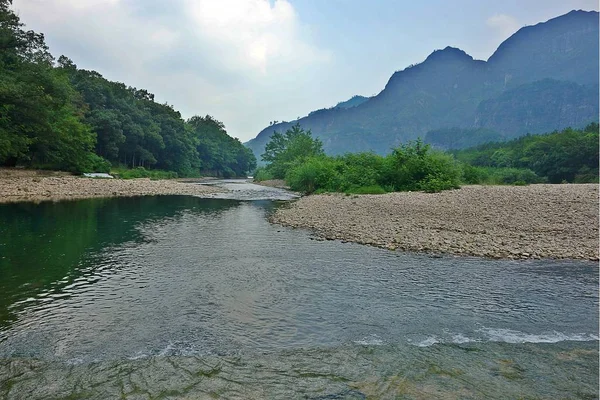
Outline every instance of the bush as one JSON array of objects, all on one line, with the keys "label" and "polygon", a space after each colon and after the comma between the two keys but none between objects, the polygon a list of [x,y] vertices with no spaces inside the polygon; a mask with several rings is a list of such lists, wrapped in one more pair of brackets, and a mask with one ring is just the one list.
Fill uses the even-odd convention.
[{"label": "bush", "polygon": [[459,188],[462,172],[461,165],[450,155],[440,152],[430,151],[430,147],[419,141],[396,148],[391,155],[384,157],[371,153],[347,154],[336,158],[326,156],[310,157],[304,160],[298,159],[290,166],[286,175],[287,184],[294,190],[309,193],[329,191],[356,194],[381,194],[391,191],[424,190],[430,192]]},{"label": "bush", "polygon": [[522,185],[524,184],[541,183],[545,182],[546,180],[539,177],[536,173],[531,170],[527,169],[511,168],[496,168],[493,172],[492,177],[493,183],[498,184],[507,184],[509,185],[518,183]]},{"label": "bush", "polygon": [[373,153],[357,153],[355,154],[347,154],[337,158],[337,168],[341,176],[340,191],[347,191],[351,188],[362,187],[369,187],[380,186],[379,184],[383,168],[384,158]]},{"label": "bush", "polygon": [[455,184],[451,181],[446,179],[430,176],[419,184],[420,189],[428,193],[438,193],[444,190],[448,190],[457,188]]},{"label": "bush", "polygon": [[481,184],[488,183],[490,179],[490,174],[486,168],[481,167],[477,167],[467,164],[462,164],[463,176],[463,182],[466,184]]},{"label": "bush", "polygon": [[506,168],[484,167],[477,167],[469,165],[463,165],[464,179],[463,181],[468,184],[480,184],[503,185],[524,185],[547,182],[547,179],[539,176],[531,170],[523,168]]},{"label": "bush", "polygon": [[270,180],[274,179],[273,175],[265,168],[263,167],[259,167],[261,168],[257,168],[253,176],[254,181],[259,181],[257,182],[263,181]]},{"label": "bush", "polygon": [[110,162],[103,158],[93,153],[91,153],[88,157],[87,161],[83,167],[84,172],[88,172],[107,173],[111,170],[111,166]]},{"label": "bush", "polygon": [[591,168],[584,166],[578,171],[574,178],[573,183],[599,183],[599,179],[598,168]]},{"label": "bush", "polygon": [[294,165],[288,172],[286,176],[286,181],[292,190],[311,194],[317,190],[333,191],[337,191],[340,185],[340,177],[338,172],[335,167],[335,162],[332,158],[324,157],[314,157],[307,159],[303,162]]},{"label": "bush", "polygon": [[459,188],[462,176],[462,167],[451,155],[436,151],[431,151],[430,147],[417,140],[394,149],[392,154],[385,157],[380,185],[393,187],[395,191],[425,190],[424,187],[430,190]]}]

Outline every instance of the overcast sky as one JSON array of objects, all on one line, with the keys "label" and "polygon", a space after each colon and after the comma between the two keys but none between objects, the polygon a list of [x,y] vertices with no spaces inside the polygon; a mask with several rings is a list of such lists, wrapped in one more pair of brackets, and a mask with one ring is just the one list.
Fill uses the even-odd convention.
[{"label": "overcast sky", "polygon": [[97,70],[107,78],[148,90],[156,95],[157,101],[170,103],[186,117],[209,114],[224,122],[230,135],[248,141],[273,120],[292,120],[313,110],[332,106],[357,94],[369,96],[380,92],[393,72],[422,61],[434,50],[450,46],[459,47],[477,59],[488,59],[501,42],[521,27],[538,23],[563,14],[573,9],[598,10],[597,0],[291,0],[14,0],[14,7],[28,28],[44,33],[54,56],[67,55],[81,68]]}]

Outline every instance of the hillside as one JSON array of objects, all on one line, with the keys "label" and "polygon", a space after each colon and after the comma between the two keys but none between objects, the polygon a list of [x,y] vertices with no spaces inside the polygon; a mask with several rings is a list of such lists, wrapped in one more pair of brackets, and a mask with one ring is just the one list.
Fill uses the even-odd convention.
[{"label": "hillside", "polygon": [[[273,132],[286,130],[297,122],[305,129],[311,129],[314,135],[322,140],[326,151],[330,154],[371,150],[382,154],[401,143],[421,137],[425,138],[429,131],[454,128],[458,131],[473,129],[490,129],[502,137],[513,138],[528,133],[540,133],[567,127],[582,127],[593,121],[598,121],[598,12],[573,11],[567,14],[533,26],[524,27],[501,44],[488,61],[475,60],[462,50],[450,47],[435,51],[423,62],[393,74],[384,89],[377,95],[354,107],[317,110],[296,121],[279,123],[262,130],[257,136],[246,144],[259,157]],[[466,140],[462,140],[464,147],[473,144]]]},{"label": "hillside", "polygon": [[254,155],[240,141],[229,136],[221,122],[210,116],[203,117],[195,116],[186,121],[172,106],[155,102],[153,93],[105,79],[99,72],[80,69],[66,56],[61,56],[56,60],[45,43],[43,34],[24,30],[24,25],[12,9],[10,1],[0,1],[0,119],[0,166],[63,170],[75,172],[108,172],[112,167],[135,168],[135,174],[146,174],[145,169],[159,169],[171,171],[167,176],[196,176],[202,173],[223,176],[244,175],[256,165]]},{"label": "hillside", "polygon": [[369,100],[369,98],[367,97],[362,96],[358,95],[354,96],[348,100],[341,102],[340,102],[334,107],[338,108],[342,108],[346,109],[355,107]]}]

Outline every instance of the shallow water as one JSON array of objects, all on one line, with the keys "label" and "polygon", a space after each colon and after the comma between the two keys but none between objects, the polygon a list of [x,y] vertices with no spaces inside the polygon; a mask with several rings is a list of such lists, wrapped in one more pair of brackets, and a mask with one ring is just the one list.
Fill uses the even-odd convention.
[{"label": "shallow water", "polygon": [[249,201],[252,200],[291,200],[299,198],[299,195],[295,193],[277,188],[263,186],[255,184],[243,179],[228,179],[224,180],[215,180],[199,183],[202,185],[215,186],[223,188],[227,190],[227,192],[210,194],[207,197],[219,199],[228,199]]},{"label": "shallow water", "polygon": [[0,206],[0,398],[175,398],[180,397],[205,398],[512,398],[527,396],[538,398],[597,398],[598,383],[598,269],[594,263],[561,261],[503,261],[405,254],[348,243],[313,240],[308,232],[268,224],[266,216],[276,205],[271,201],[241,201],[172,196]]}]

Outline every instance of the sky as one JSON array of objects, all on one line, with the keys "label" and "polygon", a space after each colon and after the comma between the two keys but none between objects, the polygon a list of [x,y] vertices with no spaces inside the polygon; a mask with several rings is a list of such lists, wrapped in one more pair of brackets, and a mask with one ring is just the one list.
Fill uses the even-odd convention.
[{"label": "sky", "polygon": [[186,118],[196,115],[211,115],[224,123],[229,134],[245,142],[254,137],[272,121],[293,120],[317,109],[330,107],[355,95],[371,96],[380,92],[394,72],[423,61],[432,51],[450,46],[458,47],[477,59],[487,60],[502,42],[521,27],[542,22],[566,13],[573,9],[598,10],[597,0],[234,0],[13,0],[13,7],[29,29],[44,33],[53,56],[67,55],[81,68],[95,70],[107,78],[155,93],[157,102],[172,104]]}]

